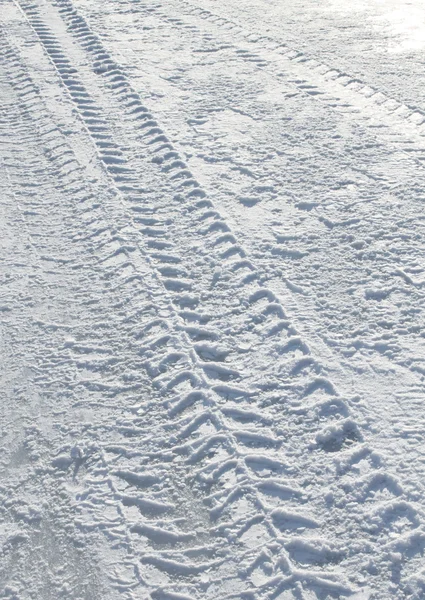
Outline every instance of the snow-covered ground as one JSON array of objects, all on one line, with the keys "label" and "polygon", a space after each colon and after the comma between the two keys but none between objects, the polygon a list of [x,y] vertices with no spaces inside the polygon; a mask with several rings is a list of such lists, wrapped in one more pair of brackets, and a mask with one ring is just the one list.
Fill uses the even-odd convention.
[{"label": "snow-covered ground", "polygon": [[391,0],[290,0],[0,0],[0,245],[1,249],[0,598],[19,600],[331,600],[425,599],[425,96],[423,69],[425,54],[425,8],[423,3]]}]

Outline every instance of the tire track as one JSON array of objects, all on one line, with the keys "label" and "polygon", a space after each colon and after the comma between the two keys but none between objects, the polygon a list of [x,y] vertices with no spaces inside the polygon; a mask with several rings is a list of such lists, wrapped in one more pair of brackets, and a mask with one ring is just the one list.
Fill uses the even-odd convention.
[{"label": "tire track", "polygon": [[[328,460],[326,452],[342,451],[349,465],[357,463],[359,453],[348,448],[353,444],[358,447],[361,436],[357,427],[348,415],[348,404],[340,398],[318,364],[308,358],[308,349],[287,321],[278,299],[252,279],[254,270],[225,223],[214,210],[158,125],[130,87],[123,74],[79,18],[80,28],[73,26],[97,61],[101,58],[101,78],[105,77],[107,93],[117,97],[133,130],[140,121],[148,131],[142,137],[157,165],[160,176],[169,178],[175,198],[167,196],[164,208],[169,216],[172,201],[176,202],[175,212],[181,216],[185,199],[189,208],[178,226],[157,218],[159,211],[148,210],[141,223],[134,217],[131,222],[138,233],[133,239],[136,246],[146,242],[144,249],[161,278],[162,288],[150,278],[150,287],[157,290],[151,310],[163,310],[165,314],[142,322],[139,307],[136,315],[126,313],[123,319],[137,322],[137,334],[144,344],[138,351],[147,356],[145,368],[159,392],[154,406],[168,405],[170,417],[182,419],[170,422],[177,433],[170,439],[170,424],[161,425],[154,434],[148,459],[163,467],[168,456],[181,456],[187,480],[197,464],[198,476],[207,487],[219,487],[205,498],[217,523],[217,534],[225,532],[228,540],[238,540],[255,526],[264,523],[274,539],[287,536],[278,546],[271,542],[264,558],[256,558],[248,551],[252,565],[273,561],[275,574],[260,586],[261,597],[276,597],[277,590],[298,589],[301,598],[303,587],[324,587],[340,594],[350,593],[332,574],[297,568],[290,561],[303,545],[287,531],[308,530],[320,527],[316,519],[290,510],[266,507],[257,490],[269,487],[279,495],[285,493],[273,476],[264,478],[259,473],[300,477],[281,458],[292,454],[273,421],[279,423],[293,447],[292,456],[306,452],[306,438],[296,439],[299,422],[296,413],[313,412],[307,437],[316,432],[315,448],[324,452],[313,456],[309,469],[324,469]],[[27,14],[70,93],[92,138],[100,148],[120,149],[120,166],[110,160],[111,154],[98,151],[105,168],[126,201],[139,208],[146,208],[144,192],[140,192],[140,176],[135,174],[134,154],[126,156],[121,144],[115,142],[106,113],[97,107],[86,87],[73,69],[54,33],[32,7]],[[143,562],[163,571],[191,576],[222,564],[191,564],[184,552],[178,556],[161,551],[143,555]],[[121,424],[124,436],[137,436],[136,444],[115,444],[115,453],[131,462],[147,430],[143,419],[137,418]],[[270,357],[270,338],[279,337],[277,355],[292,354],[291,359],[282,361],[265,376],[257,371],[250,377],[245,375],[261,357]],[[183,260],[188,246],[177,247],[184,234],[197,242],[198,256],[203,258],[195,275],[190,268],[191,258]],[[221,264],[220,308],[226,310],[212,319],[207,315],[217,309],[217,290],[208,296],[204,269],[210,282],[216,276],[214,267]],[[129,468],[116,470],[113,478],[137,488],[144,484],[138,472]],[[106,245],[109,252],[101,262],[103,269],[117,270],[116,256],[129,253]],[[147,536],[173,536],[147,523],[132,526],[133,532]],[[272,432],[258,434],[258,425],[246,430],[228,424],[243,419],[253,424],[266,423]],[[236,282],[231,278],[236,262],[248,265],[250,278]],[[237,514],[226,513],[251,498],[251,505],[241,523]],[[239,486],[223,492],[219,485],[226,479],[239,481]],[[123,390],[101,383],[100,390],[113,396]],[[282,395],[291,408],[280,418]],[[269,417],[262,415],[265,405],[278,410]],[[184,542],[184,534],[174,531],[174,541]],[[92,384],[81,384],[92,393],[100,391]],[[174,169],[186,185],[175,184]],[[171,319],[174,323],[172,336],[165,334]],[[201,230],[193,233],[195,218],[201,223]],[[155,485],[155,475],[146,473],[151,485]],[[245,287],[243,301],[235,305],[232,299],[241,297]],[[303,493],[291,488],[286,493],[296,496]],[[369,456],[371,451],[363,446],[361,456]],[[126,502],[143,502],[139,495]],[[127,147],[136,142],[128,134]],[[200,405],[200,413],[194,416],[192,410]],[[144,418],[152,403],[142,409]],[[250,324],[248,347],[246,322]],[[314,375],[302,373],[307,366]],[[65,17],[74,12],[68,5]],[[367,482],[366,495],[374,483]],[[208,422],[210,434],[202,429]],[[300,382],[294,382],[296,374],[301,375]],[[183,441],[195,434],[195,441]],[[159,436],[162,427],[165,431],[164,439]],[[323,419],[331,424],[323,429]],[[158,588],[157,594],[170,594]],[[313,554],[318,541],[311,544]],[[282,332],[288,333],[282,344]],[[301,406],[309,402],[308,411]],[[214,449],[217,456],[209,456]],[[316,557],[324,553],[316,550]]]},{"label": "tire track", "polygon": [[[186,27],[194,28],[198,34],[203,30],[202,24],[206,23],[216,39],[221,38],[224,49],[232,48],[239,61],[254,64],[258,69],[263,70],[275,79],[291,86],[304,96],[325,104],[332,110],[343,114],[347,118],[362,123],[374,138],[384,138],[387,143],[396,148],[422,168],[425,160],[425,150],[423,137],[425,129],[425,113],[421,108],[408,106],[394,100],[360,80],[340,71],[289,47],[285,44],[270,37],[256,34],[245,30],[235,22],[185,1],[173,7],[171,2],[164,6],[160,4],[147,7],[140,2],[129,2],[125,0],[125,6],[142,14],[155,15],[177,28]],[[376,126],[377,121],[384,124],[384,130]]]},{"label": "tire track", "polygon": [[[36,87],[7,42],[7,35],[2,27],[0,50],[0,69],[6,85],[13,88],[12,97],[5,96],[2,100],[2,123],[8,144],[2,150],[7,180],[6,193],[13,193],[23,242],[17,242],[17,254],[7,258],[15,268],[10,269],[9,284],[14,277],[20,293],[4,298],[9,307],[5,318],[5,345],[11,366],[5,369],[4,409],[15,411],[21,422],[14,426],[3,424],[9,435],[10,452],[6,474],[2,472],[2,522],[6,528],[18,527],[18,535],[11,535],[5,544],[2,538],[2,568],[0,578],[0,594],[5,597],[61,597],[98,598],[107,596],[115,599],[105,581],[105,574],[96,563],[98,558],[87,540],[78,540],[73,529],[75,506],[69,496],[69,482],[55,478],[49,459],[55,453],[55,447],[68,434],[60,416],[68,410],[66,386],[70,381],[69,363],[63,347],[63,335],[70,330],[65,294],[64,265],[69,264],[78,269],[77,253],[68,247],[66,260],[55,260],[49,253],[61,255],[61,249],[54,234],[62,221],[51,195],[57,184],[74,200],[81,190],[79,177],[82,173],[54,123],[47,118]],[[11,373],[15,380],[15,386],[7,385]],[[62,377],[55,381],[55,376],[60,369]],[[23,250],[27,255],[26,259],[19,254]],[[60,146],[63,151],[54,153]]]},{"label": "tire track", "polygon": [[[421,301],[420,297],[422,285],[421,281],[409,276],[409,272],[417,273],[415,261],[411,257],[422,250],[412,238],[411,241],[410,256],[406,252],[404,241],[410,234],[410,218],[420,209],[420,205],[412,206],[417,203],[415,195],[421,193],[420,184],[415,186],[415,180],[411,181],[404,177],[405,173],[403,167],[409,168],[409,162],[414,167],[417,163],[412,160],[411,152],[401,151],[396,153],[400,164],[395,160],[389,165],[390,173],[397,172],[398,176],[389,178],[381,175],[379,168],[379,158],[377,162],[378,166],[376,173],[367,161],[364,165],[362,161],[375,160],[372,154],[362,155],[359,161],[359,165],[353,166],[347,173],[341,168],[342,181],[338,181],[337,176],[333,180],[327,177],[326,171],[319,174],[318,178],[324,177],[326,185],[309,186],[314,194],[333,194],[337,187],[345,188],[348,184],[363,178],[368,178],[369,182],[377,182],[363,190],[363,198],[353,202],[355,196],[346,198],[350,204],[348,207],[343,201],[334,215],[332,207],[329,213],[327,203],[320,199],[317,203],[303,202],[302,198],[294,197],[295,205],[291,200],[287,203],[299,214],[310,210],[313,217],[309,225],[314,236],[318,239],[316,228],[324,233],[324,238],[328,240],[328,235],[334,237],[332,242],[326,240],[327,250],[333,254],[332,248],[340,247],[343,251],[348,239],[352,236],[362,238],[354,242],[349,250],[354,261],[361,260],[357,263],[362,268],[364,275],[360,281],[352,282],[359,287],[358,292],[364,296],[366,306],[362,306],[366,312],[373,311],[372,305],[376,300],[380,292],[373,289],[383,287],[382,295],[401,294],[405,295],[409,293],[405,288],[406,283],[412,286],[411,296],[415,298],[416,307]],[[414,373],[418,372],[421,350],[412,353],[410,349],[414,346],[421,346],[421,341],[418,336],[414,334],[412,339],[407,342],[398,336],[394,344],[389,344],[385,348],[385,342],[387,331],[381,331],[376,325],[371,327],[373,334],[366,336],[367,339],[358,340],[356,331],[362,324],[353,325],[354,330],[345,329],[341,321],[337,325],[334,319],[329,319],[326,323],[326,328],[330,329],[335,332],[336,328],[340,330],[339,339],[324,340],[323,335],[327,333],[322,333],[322,341],[325,345],[342,346],[339,360],[344,362],[346,353],[355,353],[381,351],[398,365],[394,368],[401,367]],[[392,242],[397,248],[396,253],[402,256],[401,262],[404,268],[399,269],[386,260],[378,248],[380,263],[376,270],[385,271],[385,276],[368,277],[367,272],[374,267],[372,260],[367,269],[363,262],[368,259],[368,252],[356,252],[359,248],[363,248],[369,243],[368,239],[382,238],[381,234],[375,230],[383,225],[374,216],[372,211],[362,207],[359,215],[356,206],[362,202],[364,206],[372,195],[374,200],[387,194],[396,196],[411,214],[407,220],[404,211],[391,209],[393,218],[399,220],[400,226],[397,235],[392,236]],[[268,264],[274,264],[273,269],[278,273],[274,277],[275,281],[271,283],[277,290],[281,289],[279,282],[280,274],[279,269],[282,264],[291,268],[293,264],[310,263],[309,253],[313,263],[318,251],[322,253],[321,243],[314,242],[310,244],[307,239],[302,240],[302,250],[287,248],[283,245],[296,245],[290,240],[297,240],[297,236],[288,238],[272,227],[270,232],[270,223],[265,223],[266,234],[260,238],[260,248],[257,240],[253,245],[253,249],[257,254],[256,259],[261,266],[263,270],[267,270]],[[242,158],[242,165],[238,164],[240,159],[233,162],[231,158],[226,156],[224,160],[228,160],[232,166],[224,173],[227,180],[233,176],[232,171],[249,172],[253,180],[253,184],[245,187],[252,189],[254,198],[246,197],[242,194],[247,190],[238,188],[236,193],[232,190],[228,195],[231,199],[223,199],[224,206],[232,211],[233,198],[246,206],[251,206],[261,201],[261,192],[256,193],[256,189],[261,189],[262,177],[265,173],[258,169],[261,174],[255,172],[255,162],[249,162],[250,168],[244,168]],[[140,12],[149,19],[151,15],[157,16],[171,27],[171,31],[175,30],[180,32],[188,45],[192,50],[196,52],[197,42],[192,46],[190,41],[202,38],[200,30],[194,25],[188,25],[188,21],[183,21],[171,17],[170,14],[174,14],[172,6],[167,12],[156,5]],[[272,186],[265,185],[263,189],[264,199],[269,200],[267,196],[269,191],[277,196],[279,192],[279,184],[285,185],[284,179],[278,177],[277,173],[270,177],[270,166],[266,171],[266,179],[265,184],[269,184],[268,179],[275,180]],[[195,145],[199,156],[207,162],[213,162],[215,157],[209,157],[208,153],[202,143],[202,138],[209,129],[199,131],[198,137],[201,142]],[[362,127],[362,135],[367,130],[366,140],[362,140],[363,146],[368,148],[371,140],[379,139],[380,133],[376,134],[376,127],[366,123],[366,127]],[[207,101],[204,107],[206,114],[195,119],[187,119],[190,126],[196,122],[202,123],[202,119],[208,121],[209,117],[207,113],[213,112],[212,104]],[[295,293],[294,298],[298,294],[304,295],[302,281],[301,286],[293,285],[290,280],[293,272],[289,271],[288,275],[289,279],[284,279],[288,288]],[[353,161],[353,153],[357,153],[357,146],[352,147],[346,152],[344,147],[341,143],[335,151],[341,150],[344,154],[347,164]],[[220,192],[223,196],[229,192],[230,185],[226,190],[226,184],[220,187],[220,170],[218,168],[212,188],[221,187],[218,196],[220,201]],[[128,3],[123,4],[124,8],[120,8],[120,4],[114,3],[111,14],[123,15],[128,7]],[[290,166],[296,168],[294,178],[305,176],[305,172],[293,160]],[[400,326],[413,332],[418,330],[412,319],[408,324],[404,321]],[[322,311],[322,301],[317,299],[311,305],[311,310]],[[209,35],[204,38],[209,40],[204,50],[208,49],[208,43],[217,49],[220,45],[216,46],[213,42],[214,36]],[[329,151],[328,144],[316,147],[316,151]],[[338,261],[343,259],[340,252],[335,251],[334,259]],[[370,320],[380,321],[380,316],[375,311]],[[389,143],[385,143],[385,148],[391,149],[388,154],[393,153],[391,139]],[[377,150],[382,154],[382,140],[376,144]],[[182,89],[190,83],[190,78],[184,78],[184,82]],[[345,309],[339,305],[334,307],[334,313]],[[343,339],[342,329],[349,339],[347,344]],[[295,279],[300,279],[300,275],[295,267]],[[387,219],[383,228],[392,227]],[[347,219],[347,210],[352,214],[352,219]],[[306,148],[300,153],[302,160],[306,160],[302,152],[306,152]],[[352,286],[348,286],[347,293],[351,294]],[[326,288],[321,290],[322,297],[326,292]],[[352,306],[351,313],[355,313],[356,307]],[[297,143],[296,139],[289,138],[292,143]],[[214,150],[222,149],[218,143]],[[231,44],[227,43],[222,47],[229,48]],[[248,149],[248,144],[245,144],[245,156]],[[143,25],[143,21],[139,20],[137,26]],[[357,322],[356,317],[351,314],[353,321]],[[214,94],[212,89],[205,95]],[[405,192],[403,187],[405,181],[407,188]],[[308,94],[304,94],[306,98],[312,98]],[[412,178],[416,176],[412,168]],[[272,205],[269,201],[266,210]],[[241,217],[240,222],[244,226],[244,221]],[[303,299],[303,305],[309,300]],[[388,133],[383,136],[388,140]],[[221,176],[224,180],[224,174],[222,170]],[[406,227],[402,233],[401,226]],[[369,279],[367,287],[365,278]],[[289,301],[288,308],[291,304],[291,297]],[[315,275],[309,277],[315,280]],[[264,217],[268,218],[265,210]],[[335,232],[341,231],[340,236]],[[177,122],[181,126],[186,124]],[[401,137],[397,141],[402,143]],[[272,143],[271,150],[275,150]],[[416,310],[412,305],[412,312]],[[103,26],[97,23],[98,28]],[[222,131],[219,125],[220,136]],[[334,154],[333,159],[339,156]],[[273,205],[277,208],[278,202]],[[295,298],[293,303],[298,304]],[[406,377],[411,378],[408,372]],[[413,200],[409,205],[408,200]],[[418,234],[415,239],[420,239]],[[193,106],[191,110],[197,110]],[[362,119],[355,116],[354,119]],[[306,309],[302,305],[301,310]],[[418,177],[422,177],[419,172]]]},{"label": "tire track", "polygon": [[[216,28],[224,33],[230,31],[232,36],[249,43],[249,48],[240,49],[239,53],[244,60],[257,62],[259,68],[270,69],[275,75],[280,76],[272,63],[283,59],[296,65],[295,70],[299,72],[300,79],[291,81],[299,91],[325,103],[335,109],[350,113],[353,107],[360,112],[372,109],[374,116],[378,115],[391,126],[399,127],[403,122],[403,133],[413,135],[412,144],[421,144],[420,148],[410,147],[407,152],[412,153],[417,163],[422,166],[425,159],[422,136],[425,132],[425,112],[422,108],[401,103],[355,77],[306,54],[298,49],[290,47],[272,37],[260,35],[245,30],[237,23],[186,1],[179,4],[179,10],[183,4],[186,8],[186,14],[194,15],[205,21],[213,23]],[[263,51],[267,59],[260,56]]]}]

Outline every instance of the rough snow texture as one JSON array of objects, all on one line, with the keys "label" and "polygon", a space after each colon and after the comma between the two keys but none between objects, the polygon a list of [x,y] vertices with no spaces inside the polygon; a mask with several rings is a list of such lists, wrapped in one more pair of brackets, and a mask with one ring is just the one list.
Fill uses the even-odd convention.
[{"label": "rough snow texture", "polygon": [[[330,0],[321,11],[307,2],[144,0],[0,0],[0,205],[2,357],[0,479],[0,598],[96,600],[225,600],[421,599],[425,593],[424,409],[425,337],[424,97],[413,76],[424,68],[421,38],[415,29],[411,77],[402,66],[407,40],[384,23],[381,4],[346,12]],[[391,51],[383,50],[376,24],[392,35]]]}]

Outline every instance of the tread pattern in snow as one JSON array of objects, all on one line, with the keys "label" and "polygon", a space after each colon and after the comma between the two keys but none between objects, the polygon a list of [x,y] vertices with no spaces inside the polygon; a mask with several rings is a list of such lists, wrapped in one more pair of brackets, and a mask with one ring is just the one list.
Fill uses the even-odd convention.
[{"label": "tread pattern in snow", "polygon": [[[422,168],[425,160],[424,136],[425,128],[425,112],[421,107],[409,106],[395,100],[369,84],[359,79],[326,64],[316,57],[308,56],[302,51],[290,47],[286,44],[272,37],[257,34],[246,30],[237,23],[210,10],[195,5],[189,1],[179,2],[177,10],[179,17],[175,17],[176,9],[173,3],[150,5],[138,0],[131,3],[131,11],[149,15],[153,14],[178,28],[190,28],[199,33],[203,31],[203,22],[207,23],[213,36],[221,41],[222,47],[233,48],[238,60],[255,65],[280,81],[288,83],[285,66],[289,66],[293,71],[290,83],[297,92],[325,104],[334,110],[359,121],[369,129],[373,136],[382,136]],[[114,9],[119,13],[121,4],[124,12],[130,8],[128,0],[114,4]],[[374,126],[377,117],[385,125],[382,131]],[[394,129],[398,135],[393,135]]]},{"label": "tread pattern in snow", "polygon": [[[358,549],[352,542],[353,535],[380,558],[379,569],[389,564],[381,557],[393,548],[407,555],[417,536],[414,506],[403,498],[403,489],[385,471],[380,459],[362,439],[361,428],[350,415],[350,401],[340,396],[328,376],[286,316],[279,299],[262,284],[262,276],[211,202],[121,69],[68,1],[58,3],[59,11],[24,2],[20,4],[50,58],[79,115],[104,170],[104,180],[113,192],[112,206],[120,215],[113,227],[114,214],[99,216],[99,206],[88,191],[89,183],[79,184],[82,173],[74,152],[61,133],[50,126],[30,77],[19,67],[10,73],[22,107],[36,118],[40,132],[50,140],[48,174],[59,179],[63,194],[81,203],[85,232],[71,230],[69,235],[95,257],[85,268],[92,280],[79,301],[87,316],[71,339],[64,340],[65,363],[73,368],[72,401],[88,406],[109,403],[114,409],[101,425],[89,428],[80,458],[88,456],[84,490],[76,496],[83,515],[79,524],[83,531],[103,530],[112,544],[127,550],[127,562],[135,577],[125,584],[116,576],[116,584],[129,594],[140,587],[154,598],[318,598],[351,596],[357,585],[348,583],[340,563],[352,577]],[[389,542],[396,529],[382,530],[390,515],[409,514],[409,529]],[[73,60],[74,37],[90,60],[90,73],[84,73]],[[69,39],[54,30],[60,15],[67,27]],[[349,514],[352,520],[351,531],[339,530]],[[367,473],[358,481],[357,464],[362,463]],[[375,502],[375,491],[385,489],[384,500]],[[118,406],[126,407],[123,417],[115,417]],[[387,541],[384,551],[379,550],[382,534]],[[141,392],[150,399],[140,403]]]}]

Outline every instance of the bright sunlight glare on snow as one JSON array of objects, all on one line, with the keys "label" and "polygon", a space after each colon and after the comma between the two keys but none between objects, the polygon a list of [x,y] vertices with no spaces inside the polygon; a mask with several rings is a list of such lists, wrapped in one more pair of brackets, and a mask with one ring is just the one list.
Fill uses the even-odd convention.
[{"label": "bright sunlight glare on snow", "polygon": [[425,3],[401,0],[0,0],[0,599],[15,600],[425,600]]},{"label": "bright sunlight glare on snow", "polygon": [[[381,14],[376,18],[372,17],[372,22],[375,21],[377,30],[382,35],[387,38],[389,51],[394,52],[400,52],[422,50],[425,46],[425,5],[421,2],[401,2],[394,0],[385,0],[381,2],[377,2],[377,8]],[[368,5],[375,8],[373,2]]]}]

